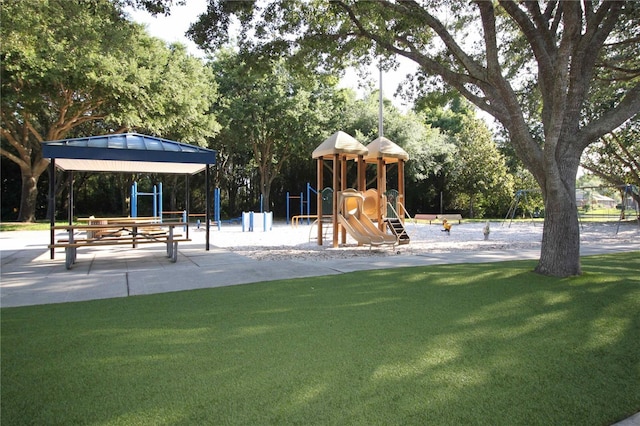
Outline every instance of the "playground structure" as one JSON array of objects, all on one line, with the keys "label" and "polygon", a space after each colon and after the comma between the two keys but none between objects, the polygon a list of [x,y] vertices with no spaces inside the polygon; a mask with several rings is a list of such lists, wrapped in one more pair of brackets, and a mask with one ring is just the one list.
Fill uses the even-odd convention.
[{"label": "playground structure", "polygon": [[[332,165],[332,210],[330,215],[325,212],[322,192],[317,191],[317,218],[318,232],[317,237],[318,245],[323,245],[323,227],[330,219],[333,232],[332,247],[339,247],[339,240],[345,245],[347,232],[359,243],[373,246],[403,244],[409,243],[409,237],[404,227],[404,217],[409,215],[403,205],[404,195],[404,163],[408,158],[408,154],[398,146],[384,137],[379,137],[366,147],[345,132],[337,131],[313,151],[312,157],[317,160],[317,188],[324,187],[324,173],[325,161],[330,161]],[[396,164],[398,168],[397,193],[394,193],[395,205],[388,203],[386,194],[387,178],[387,165]],[[349,161],[355,161],[357,173],[357,189],[347,187],[347,167]],[[376,178],[377,188],[366,189],[366,164],[376,164]],[[390,210],[394,216],[389,215]]]},{"label": "playground structure", "polygon": [[[190,218],[197,218],[197,227],[200,228],[201,220],[198,218],[206,218],[206,213],[189,213],[187,209],[174,211],[167,211],[163,210],[163,184],[160,182],[152,187],[152,192],[140,192],[138,188],[138,183],[134,182],[131,187],[131,202],[130,215],[133,219],[138,217],[139,196],[148,196],[152,197],[152,217],[157,218],[160,223],[164,222],[165,216],[179,216],[182,222],[188,223]],[[213,188],[214,199],[213,219],[212,224],[220,230],[222,221],[220,217],[221,205],[221,193],[220,188]]]},{"label": "playground structure", "polygon": [[138,217],[138,198],[142,196],[152,196],[152,216],[155,217],[162,218],[162,212],[163,196],[162,183],[158,183],[157,185],[153,185],[152,192],[140,192],[138,189],[138,182],[134,182],[131,187],[131,203],[130,210],[131,217]]},{"label": "playground structure", "polygon": [[273,225],[273,212],[262,212],[258,213],[252,212],[242,212],[242,232],[253,232],[257,230],[261,230],[265,232],[271,230]]},{"label": "playground structure", "polygon": [[[197,218],[197,227],[200,228],[201,222],[200,217],[205,217],[205,214],[189,213],[185,210],[169,211],[163,211],[163,192],[162,182],[152,186],[152,192],[141,192],[138,187],[138,183],[134,182],[131,187],[131,210],[130,215],[133,219],[138,217],[139,196],[148,196],[152,197],[152,217],[160,223],[164,222],[165,216],[179,216],[182,222],[187,223],[192,218]],[[240,219],[243,232],[253,232],[259,230],[267,232],[273,228],[273,212],[262,212],[262,196],[260,203],[260,212],[242,212]],[[213,219],[212,224],[220,230],[222,223],[220,214],[221,210],[221,193],[220,188],[214,188],[214,198]],[[315,191],[308,184],[308,190]]]},{"label": "playground structure", "polygon": [[[518,207],[521,202],[526,206],[529,202],[528,195],[530,193],[535,193],[540,192],[540,189],[520,189],[522,190],[517,190],[514,198],[505,217],[505,221],[510,218],[508,227],[510,228],[511,224],[513,221]],[[532,222],[535,225],[533,212],[529,211],[528,212]],[[504,221],[502,224],[504,225]]]},{"label": "playground structure", "polygon": [[[290,194],[288,191],[286,194],[286,223],[289,224],[291,220],[294,225],[298,224],[300,220],[306,219],[308,224],[310,224],[310,219],[318,217],[317,215],[311,214],[311,193],[317,196],[319,192],[310,185],[307,181],[306,188],[306,199],[303,191],[299,196]],[[300,213],[291,217],[292,209],[291,200],[299,200]]]}]

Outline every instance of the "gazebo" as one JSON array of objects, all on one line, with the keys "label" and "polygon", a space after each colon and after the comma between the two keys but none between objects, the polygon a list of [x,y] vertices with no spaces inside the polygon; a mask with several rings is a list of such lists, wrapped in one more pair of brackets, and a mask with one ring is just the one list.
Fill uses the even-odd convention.
[{"label": "gazebo", "polygon": [[[54,244],[55,208],[55,168],[71,172],[77,171],[96,172],[135,172],[177,174],[186,174],[187,195],[189,188],[189,176],[205,170],[206,226],[206,251],[210,249],[209,237],[210,233],[210,167],[216,163],[216,151],[192,145],[151,136],[134,133],[124,133],[44,142],[42,146],[43,158],[50,158],[49,204],[51,213],[51,227],[50,236],[52,245]],[[73,219],[73,179],[71,174],[69,196],[69,225]],[[187,196],[186,204],[187,214],[189,205]],[[51,257],[55,256],[52,248]]]}]

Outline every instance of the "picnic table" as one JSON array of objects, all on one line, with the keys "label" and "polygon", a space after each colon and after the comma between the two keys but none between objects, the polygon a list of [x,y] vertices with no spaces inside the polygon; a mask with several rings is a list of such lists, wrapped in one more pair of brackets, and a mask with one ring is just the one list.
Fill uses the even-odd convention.
[{"label": "picnic table", "polygon": [[112,245],[130,245],[135,249],[139,244],[160,243],[166,244],[167,256],[173,262],[177,262],[178,243],[192,240],[174,232],[175,227],[187,227],[187,222],[165,222],[161,223],[149,220],[149,218],[121,218],[117,219],[93,218],[87,218],[88,224],[68,225],[57,225],[52,227],[52,231],[63,230],[67,232],[68,237],[55,241],[49,245],[50,249],[65,248],[65,265],[68,270],[76,261],[78,248],[85,247],[92,247]]}]

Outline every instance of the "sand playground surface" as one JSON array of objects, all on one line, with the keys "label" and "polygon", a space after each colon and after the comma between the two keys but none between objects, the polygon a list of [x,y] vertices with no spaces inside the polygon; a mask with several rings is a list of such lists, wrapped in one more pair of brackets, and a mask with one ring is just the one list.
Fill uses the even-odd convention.
[{"label": "sand playground surface", "polygon": [[[296,227],[282,223],[275,223],[270,231],[243,232],[241,225],[222,225],[221,230],[211,227],[211,245],[257,260],[299,259],[304,260],[317,259],[322,260],[350,257],[374,257],[424,255],[426,253],[442,253],[466,251],[479,251],[533,249],[540,248],[543,229],[543,222],[506,222],[490,222],[490,233],[488,241],[484,239],[483,229],[486,223],[454,223],[450,233],[443,232],[441,223],[423,224],[406,223],[406,228],[411,240],[408,245],[384,246],[371,249],[367,246],[360,246],[347,234],[347,243],[337,248],[332,247],[333,234],[331,227],[325,228],[323,247],[317,244],[317,226],[304,223]],[[581,224],[581,246],[593,246],[610,243],[637,244],[640,251],[640,226],[636,220],[632,222],[591,222]],[[195,234],[204,233],[203,228],[191,231]]]}]

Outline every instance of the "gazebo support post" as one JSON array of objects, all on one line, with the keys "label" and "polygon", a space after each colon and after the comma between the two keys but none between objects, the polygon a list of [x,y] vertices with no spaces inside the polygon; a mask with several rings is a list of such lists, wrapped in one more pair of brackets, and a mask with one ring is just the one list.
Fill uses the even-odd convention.
[{"label": "gazebo support post", "polygon": [[55,233],[54,229],[56,212],[55,211],[55,166],[55,159],[51,158],[50,162],[49,171],[49,199],[50,225],[50,258],[53,259],[55,258],[55,248],[52,246],[55,242]]},{"label": "gazebo support post", "polygon": [[190,178],[189,174],[185,174],[185,210],[186,214],[184,219],[187,224],[186,229],[186,237],[188,240],[189,236],[189,225],[188,227],[190,208]]},{"label": "gazebo support post", "polygon": [[73,171],[69,171],[69,195],[68,200],[69,204],[68,209],[68,223],[69,225],[73,225],[74,210],[74,187],[73,183],[74,179],[74,173]]},{"label": "gazebo support post", "polygon": [[321,155],[317,160],[317,224],[318,228],[317,233],[317,237],[318,245],[321,246],[323,245],[323,202],[322,198],[323,182],[323,173],[324,161]]},{"label": "gazebo support post", "polygon": [[205,171],[205,200],[206,204],[205,213],[206,225],[205,227],[206,231],[205,235],[206,241],[205,246],[205,250],[208,251],[210,250],[210,172],[209,167],[210,169],[210,164],[206,164]]}]

